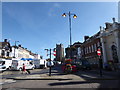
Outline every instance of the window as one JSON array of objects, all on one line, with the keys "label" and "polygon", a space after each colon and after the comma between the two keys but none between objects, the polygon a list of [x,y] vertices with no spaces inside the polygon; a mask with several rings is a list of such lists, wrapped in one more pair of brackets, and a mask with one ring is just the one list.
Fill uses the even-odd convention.
[{"label": "window", "polygon": [[114,45],[111,46],[112,52],[112,56],[115,63],[118,63],[118,58],[117,51],[117,47]]},{"label": "window", "polygon": [[98,42],[97,44],[98,48],[100,46],[100,42]]},{"label": "window", "polygon": [[89,53],[89,47],[87,47],[87,53]]},{"label": "window", "polygon": [[3,61],[2,65],[6,64],[5,63],[5,61]]},{"label": "window", "polygon": [[92,52],[94,52],[94,46],[92,44]]},{"label": "window", "polygon": [[97,50],[96,44],[95,43],[94,46],[96,52]]},{"label": "window", "polygon": [[89,53],[91,53],[91,46],[89,46]]},{"label": "window", "polygon": [[0,65],[4,65],[5,63],[5,61],[0,61]]},{"label": "window", "polygon": [[86,51],[87,51],[85,47],[85,53],[86,55]]},{"label": "window", "polygon": [[33,65],[33,62],[28,62],[32,65]]}]

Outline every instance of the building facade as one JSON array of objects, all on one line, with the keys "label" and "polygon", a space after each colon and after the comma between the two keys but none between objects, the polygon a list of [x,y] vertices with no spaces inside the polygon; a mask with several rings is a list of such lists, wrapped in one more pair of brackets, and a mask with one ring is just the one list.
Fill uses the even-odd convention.
[{"label": "building facade", "polygon": [[98,32],[98,33],[90,37],[87,37],[87,39],[85,35],[85,37],[84,36],[85,40],[82,45],[81,48],[81,54],[82,58],[84,58],[88,60],[93,67],[98,68],[99,62],[99,58],[97,54],[97,50],[100,46],[101,44],[99,34],[100,36],[100,32]]},{"label": "building facade", "polygon": [[10,54],[12,51],[11,45],[10,44],[7,40],[6,38],[4,41],[5,42],[0,42],[0,58],[11,58],[10,55]]},{"label": "building facade", "polygon": [[29,58],[36,59],[40,59],[40,55],[38,54],[33,53],[29,50],[26,48],[25,48],[20,45],[16,46],[12,46],[12,52],[10,53],[11,57],[19,59],[24,58]]},{"label": "building facade", "polygon": [[105,23],[106,27],[107,28],[100,28],[100,32],[101,32],[100,38],[102,45],[103,60],[103,62],[104,64],[109,62],[110,61],[111,61],[115,64],[116,68],[120,68],[120,23],[115,22],[115,18],[113,18],[113,23],[107,23],[109,22]]},{"label": "building facade", "polygon": [[73,54],[72,52],[72,57],[75,59],[80,60],[81,56],[82,58],[81,53],[81,49],[82,43],[80,42],[75,42],[72,47],[75,49],[72,50]]},{"label": "building facade", "polygon": [[78,42],[76,42],[72,45],[70,46],[72,47],[69,47],[65,48],[65,52],[66,54],[65,58],[78,59],[82,58],[81,57],[81,47],[82,43]]},{"label": "building facade", "polygon": [[56,44],[56,60],[59,61],[64,61],[64,49],[63,44]]},{"label": "building facade", "polygon": [[32,52],[26,48],[25,48],[20,45],[17,46],[16,44],[13,46],[11,46],[9,42],[8,43],[7,39],[4,39],[4,42],[0,42],[0,58],[10,59],[14,58],[18,59],[25,58],[40,59],[43,57],[38,54],[36,54]]},{"label": "building facade", "polygon": [[102,65],[104,69],[106,64],[109,64],[109,62],[112,62],[113,63],[115,67],[113,67],[119,69],[120,67],[120,23],[115,22],[115,18],[113,18],[113,23],[105,23],[106,27],[104,28],[100,27],[100,31],[96,34],[92,36],[87,38],[83,43],[81,47],[81,50],[82,58],[86,58],[93,66],[98,67],[99,65],[99,58],[97,54],[97,51],[99,47],[101,50]]}]

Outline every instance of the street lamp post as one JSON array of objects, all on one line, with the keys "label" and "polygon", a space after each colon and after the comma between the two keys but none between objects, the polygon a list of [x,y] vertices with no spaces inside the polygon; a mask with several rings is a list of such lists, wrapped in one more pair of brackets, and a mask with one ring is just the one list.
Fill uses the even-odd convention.
[{"label": "street lamp post", "polygon": [[74,14],[69,11],[69,13],[62,13],[64,14],[61,16],[66,17],[66,14],[69,16],[69,24],[70,34],[70,59],[72,55],[71,54],[72,53],[71,50],[72,41],[71,28],[71,15],[73,15],[73,18],[77,18],[76,14]]},{"label": "street lamp post", "polygon": [[14,53],[14,57],[15,59],[15,55],[16,43],[20,41],[15,41]]},{"label": "street lamp post", "polygon": [[50,55],[49,53],[50,57],[50,61],[49,72],[49,76],[51,76],[51,49],[44,49],[48,51],[46,52],[50,51]]}]

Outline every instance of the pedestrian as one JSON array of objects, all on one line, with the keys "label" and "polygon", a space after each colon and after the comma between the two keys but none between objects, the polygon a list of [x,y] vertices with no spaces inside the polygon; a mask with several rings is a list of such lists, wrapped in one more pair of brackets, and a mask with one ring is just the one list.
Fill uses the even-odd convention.
[{"label": "pedestrian", "polygon": [[23,72],[26,72],[25,64],[23,63],[22,73],[23,75]]},{"label": "pedestrian", "polygon": [[26,69],[27,73],[30,74],[31,73],[29,69]]}]

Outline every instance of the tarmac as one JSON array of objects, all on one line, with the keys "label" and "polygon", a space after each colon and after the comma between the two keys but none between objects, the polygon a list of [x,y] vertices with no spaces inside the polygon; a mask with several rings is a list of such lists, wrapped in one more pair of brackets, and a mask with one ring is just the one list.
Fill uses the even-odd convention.
[{"label": "tarmac", "polygon": [[[35,73],[27,74],[23,74],[23,76],[20,76],[9,78],[6,79],[10,81],[13,80],[14,83],[17,80],[42,80],[46,81],[45,80],[49,82],[49,81],[53,80],[52,81],[56,80],[54,81],[58,80],[59,81],[63,81],[63,84],[70,84],[65,82],[68,81],[74,84],[77,84],[75,83],[79,84],[79,82],[82,83],[80,82],[84,83],[87,82],[92,83],[96,83],[94,84],[90,84],[94,86],[91,87],[98,87],[94,85],[97,83],[101,83],[102,86],[100,87],[105,88],[109,87],[112,88],[120,88],[119,85],[120,79],[119,75],[120,77],[120,71],[102,71],[102,75],[101,77],[98,70],[83,71],[79,71],[75,73],[70,74],[66,74],[61,71],[53,69],[51,73],[51,76],[49,76],[49,72],[41,74],[33,74]],[[4,82],[7,80],[5,79],[1,80]],[[51,84],[49,85],[53,86],[55,85]],[[49,71],[49,68],[46,69]],[[59,84],[58,82],[57,84]]]},{"label": "tarmac", "polygon": [[102,72],[102,76],[100,75],[99,70],[89,70],[83,71],[81,70],[75,73],[70,74],[66,74],[62,72],[64,71],[58,70],[53,69],[51,72],[51,75],[49,74],[49,68],[47,68],[47,70],[48,72],[39,74],[40,73],[36,74],[32,73],[30,74],[25,74],[24,72],[23,76],[21,76],[10,78],[6,78],[9,79],[19,80],[18,79],[20,80],[21,79],[23,80],[24,79],[28,80],[27,79],[31,80],[34,79],[40,79],[44,80],[44,79],[48,80],[51,79],[49,80],[64,79],[73,80],[77,79],[78,81],[78,79],[82,80],[86,79],[84,80],[88,79],[87,80],[95,79],[93,80],[100,79],[98,80],[102,79],[101,80],[107,79],[105,80],[118,80],[120,76],[120,70],[114,71],[107,71],[103,70]]}]

